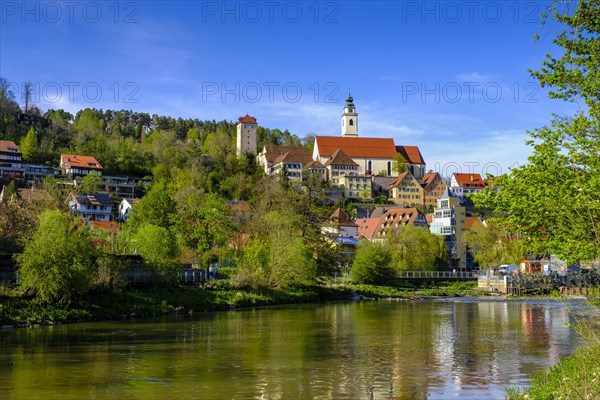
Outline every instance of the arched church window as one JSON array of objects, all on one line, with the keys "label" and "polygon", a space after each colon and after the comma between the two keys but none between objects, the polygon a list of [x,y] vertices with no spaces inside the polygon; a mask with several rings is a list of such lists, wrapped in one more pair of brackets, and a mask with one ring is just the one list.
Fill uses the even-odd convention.
[{"label": "arched church window", "polygon": [[351,126],[355,125],[353,123],[353,119],[349,119],[349,125]]}]

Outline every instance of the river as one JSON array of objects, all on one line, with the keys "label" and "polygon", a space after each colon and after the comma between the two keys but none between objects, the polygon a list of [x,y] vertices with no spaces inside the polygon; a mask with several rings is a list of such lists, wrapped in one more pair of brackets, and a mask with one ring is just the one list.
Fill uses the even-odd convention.
[{"label": "river", "polygon": [[574,322],[573,312],[585,312],[585,305],[575,301],[561,302],[543,300],[517,301],[461,298],[429,301],[371,301],[297,305],[189,315],[152,320],[133,320],[65,325],[0,331],[0,399],[316,399],[503,399],[507,386],[528,384],[531,373],[544,369],[585,343],[568,324]]}]

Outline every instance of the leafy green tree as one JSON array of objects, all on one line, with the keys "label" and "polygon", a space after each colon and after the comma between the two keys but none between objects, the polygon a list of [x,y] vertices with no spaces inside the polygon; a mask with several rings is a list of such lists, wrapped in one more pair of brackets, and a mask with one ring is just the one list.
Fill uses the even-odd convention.
[{"label": "leafy green tree", "polygon": [[97,174],[88,174],[82,178],[79,187],[79,192],[86,194],[95,193],[100,189],[102,181],[102,177]]},{"label": "leafy green tree", "polygon": [[9,183],[9,184],[4,186],[3,190],[3,199],[0,200],[3,200],[8,201],[12,199],[13,199],[13,197],[18,199],[20,197],[19,194],[17,186],[14,180]]},{"label": "leafy green tree", "polygon": [[599,259],[600,255],[600,54],[598,46],[600,39],[600,2],[596,0],[580,0],[574,10],[561,8],[560,2],[555,2],[546,16],[551,16],[564,27],[553,42],[564,50],[559,57],[548,55],[541,69],[531,72],[542,86],[550,89],[550,97],[586,105],[574,115],[566,117],[554,115],[550,125],[539,128],[530,133],[531,139],[526,143],[534,148],[527,164],[513,170],[508,174],[493,179],[493,190],[489,189],[483,194],[472,197],[477,207],[495,209],[503,215],[495,219],[505,231],[513,232],[526,239],[530,248],[538,255],[554,254],[569,262]]},{"label": "leafy green tree", "polygon": [[94,273],[94,257],[95,251],[90,234],[80,219],[71,220],[69,214],[56,210],[49,210],[40,215],[38,228],[26,245],[23,253],[16,257],[19,268],[19,283],[21,287],[34,294],[43,301],[51,301],[68,302],[78,295],[86,293],[89,289]]},{"label": "leafy green tree", "polygon": [[134,232],[143,225],[148,223],[165,228],[170,228],[176,221],[177,215],[176,204],[172,196],[169,188],[167,184],[159,181],[154,183],[146,195],[142,198],[134,205],[130,215],[127,220],[127,224]]},{"label": "leafy green tree", "polygon": [[408,165],[407,161],[404,156],[400,153],[398,153],[394,156],[393,163],[393,171],[398,175],[402,174],[408,170]]},{"label": "leafy green tree", "polygon": [[437,270],[441,267],[447,265],[446,247],[443,240],[443,237],[432,234],[428,229],[411,225],[400,226],[397,230],[392,230],[386,237],[386,241],[385,245],[389,250],[392,257],[391,265],[398,271],[405,270],[417,271],[432,270]]},{"label": "leafy green tree", "polygon": [[378,243],[364,241],[359,244],[357,249],[355,258],[351,268],[351,280],[356,283],[375,284],[385,284],[395,277],[395,271],[390,265],[392,261],[392,257],[389,249]]},{"label": "leafy green tree", "polygon": [[38,144],[37,135],[33,127],[28,130],[27,134],[20,144],[19,147],[21,151],[23,159],[27,162],[31,162],[32,163],[37,161],[38,153]]},{"label": "leafy green tree", "polygon": [[508,264],[517,263],[526,257],[526,242],[510,234],[503,231],[497,224],[491,223],[487,223],[486,225],[478,224],[464,234],[465,243],[473,254],[475,261],[483,268],[495,268],[502,264]]},{"label": "leafy green tree", "polygon": [[158,272],[166,272],[170,270],[173,265],[173,260],[177,252],[177,244],[171,232],[166,228],[151,224],[144,224],[136,233],[133,240],[137,248],[139,253],[144,259],[148,263],[156,268]]}]

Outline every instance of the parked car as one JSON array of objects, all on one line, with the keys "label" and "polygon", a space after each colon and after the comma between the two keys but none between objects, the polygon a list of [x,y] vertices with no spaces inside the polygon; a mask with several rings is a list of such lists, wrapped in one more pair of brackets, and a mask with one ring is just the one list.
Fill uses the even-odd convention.
[{"label": "parked car", "polygon": [[501,264],[499,268],[499,275],[509,275],[516,272],[518,270],[518,266],[515,264]]}]

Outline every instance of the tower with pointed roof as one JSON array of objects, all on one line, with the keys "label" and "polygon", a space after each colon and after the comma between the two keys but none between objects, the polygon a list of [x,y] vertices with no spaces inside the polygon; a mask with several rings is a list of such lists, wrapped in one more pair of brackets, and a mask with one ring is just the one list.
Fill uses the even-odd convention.
[{"label": "tower with pointed roof", "polygon": [[256,157],[257,153],[257,119],[247,114],[244,116],[238,118],[237,129],[237,154],[239,155],[250,154]]},{"label": "tower with pointed roof", "polygon": [[358,115],[350,92],[347,98],[341,119],[342,127],[341,125],[342,133],[342,137],[358,137]]}]

